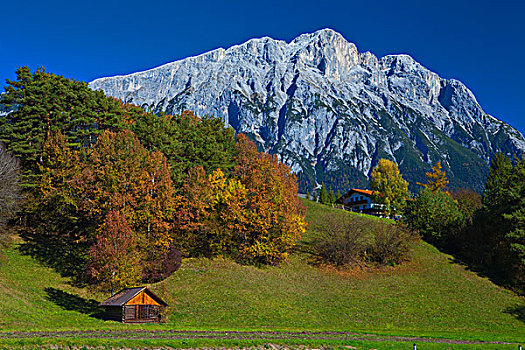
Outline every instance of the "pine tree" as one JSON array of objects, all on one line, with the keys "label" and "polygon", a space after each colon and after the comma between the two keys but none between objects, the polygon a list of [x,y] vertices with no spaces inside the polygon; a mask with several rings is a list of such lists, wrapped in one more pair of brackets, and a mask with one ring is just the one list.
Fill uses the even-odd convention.
[{"label": "pine tree", "polygon": [[38,183],[39,173],[39,166],[43,163],[42,152],[44,143],[49,136],[59,131],[63,133],[68,144],[76,148],[87,147],[95,143],[97,135],[101,134],[105,129],[118,130],[122,128],[121,113],[117,100],[107,97],[100,91],[92,91],[86,83],[64,78],[53,74],[47,73],[44,68],[39,68],[33,74],[27,66],[16,69],[17,81],[7,80],[8,85],[0,98],[0,103],[10,106],[14,111],[0,119],[0,140],[4,142],[9,152],[20,159],[22,168],[22,185],[26,188],[32,188]]},{"label": "pine tree", "polygon": [[329,204],[329,196],[328,194],[324,183],[323,182],[319,193],[319,202],[322,204]]},{"label": "pine tree", "polygon": [[333,191],[331,190],[333,189],[330,189],[328,197],[329,203],[330,204],[331,204],[335,203],[336,199],[336,198]]},{"label": "pine tree", "polygon": [[314,190],[312,193],[312,197],[311,200],[315,202],[318,202],[318,198],[317,191]]},{"label": "pine tree", "polygon": [[336,200],[340,199],[342,196],[340,190],[338,190],[336,194]]}]

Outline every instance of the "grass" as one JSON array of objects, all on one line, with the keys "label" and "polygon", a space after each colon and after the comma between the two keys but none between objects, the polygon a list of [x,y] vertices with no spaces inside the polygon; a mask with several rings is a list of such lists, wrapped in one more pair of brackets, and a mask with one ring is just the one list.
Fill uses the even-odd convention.
[{"label": "grass", "polygon": [[[84,289],[72,287],[66,279],[27,256],[20,254],[15,245],[6,251],[7,260],[0,266],[0,329],[4,331],[25,330],[84,330],[107,329],[242,330],[343,331],[392,335],[490,341],[525,342],[525,300],[453,262],[453,257],[441,253],[427,243],[420,242],[414,250],[411,261],[396,267],[372,270],[341,270],[314,267],[308,264],[306,255],[299,252],[292,254],[289,260],[278,267],[259,268],[237,264],[227,259],[186,259],[179,271],[165,281],[150,287],[170,304],[166,323],[157,325],[125,325],[89,316],[97,313],[96,302],[105,299],[108,295],[94,294]],[[0,339],[0,346],[39,345],[52,341],[63,344],[107,345],[106,340],[68,338],[64,339]],[[323,229],[317,222],[328,212],[343,216],[347,213],[304,200],[308,210],[307,218],[311,223],[303,240],[307,241]],[[478,345],[425,344],[425,349],[511,348],[505,345]],[[145,342],[156,347],[154,340],[122,340],[128,345],[140,346]],[[386,341],[376,348],[408,349],[395,342]],[[199,344],[219,346],[223,340],[204,340]],[[190,339],[185,346],[194,346],[199,341]],[[167,346],[168,340],[157,340],[159,346]],[[305,340],[301,344],[311,342],[313,347],[320,341]],[[334,347],[342,344],[332,341]],[[251,340],[241,344],[251,345]],[[183,344],[178,340],[172,344]],[[257,344],[265,343],[258,339]],[[367,346],[374,347],[369,341]]]},{"label": "grass", "polygon": [[517,346],[513,344],[452,344],[421,342],[417,343],[409,341],[400,342],[384,341],[361,341],[357,340],[339,341],[328,341],[276,340],[270,342],[263,340],[218,340],[196,339],[174,340],[133,340],[111,339],[86,339],[78,338],[46,339],[32,338],[34,339],[8,340],[0,343],[0,349],[9,349],[13,348],[20,349],[62,348],[98,349],[113,349],[125,347],[127,349],[164,348],[190,349],[203,348],[245,348],[249,347],[255,350],[278,350],[297,349],[301,350],[310,349],[339,349],[343,350],[354,349],[377,349],[412,350],[415,343],[418,349],[433,350],[447,350],[451,349],[464,350],[516,350]]}]

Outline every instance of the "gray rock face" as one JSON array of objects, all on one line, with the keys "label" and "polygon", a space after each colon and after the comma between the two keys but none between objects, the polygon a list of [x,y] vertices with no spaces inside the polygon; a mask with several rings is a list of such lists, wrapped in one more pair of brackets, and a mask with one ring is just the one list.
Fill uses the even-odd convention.
[{"label": "gray rock face", "polygon": [[460,186],[481,190],[490,158],[498,151],[510,154],[522,154],[525,150],[525,139],[518,131],[484,112],[471,92],[459,81],[440,78],[407,55],[389,55],[379,59],[369,52],[359,53],[355,45],[333,30],[326,29],[300,36],[288,43],[266,37],[252,40],[225,50],[221,48],[195,57],[191,57],[139,73],[98,79],[90,83],[90,88],[103,90],[106,94],[156,112],[163,110],[174,115],[185,109],[193,110],[197,115],[210,114],[221,117],[227,125],[252,137],[263,150],[276,154],[300,175],[300,184],[303,189],[310,189],[323,180],[332,189],[346,190],[352,186],[367,187],[367,176],[380,157],[395,160],[414,190],[416,181],[424,181],[424,174],[435,161],[441,161],[451,181],[451,187]]}]

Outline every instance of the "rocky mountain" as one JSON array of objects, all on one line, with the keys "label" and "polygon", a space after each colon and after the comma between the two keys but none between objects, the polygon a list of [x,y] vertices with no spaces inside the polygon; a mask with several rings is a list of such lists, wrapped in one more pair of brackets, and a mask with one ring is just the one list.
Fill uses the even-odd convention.
[{"label": "rocky mountain", "polygon": [[441,161],[451,181],[450,187],[459,186],[482,190],[490,158],[499,151],[509,154],[524,154],[525,139],[516,129],[484,112],[469,89],[458,80],[441,78],[407,55],[390,55],[379,58],[369,52],[362,53],[339,33],[328,28],[311,34],[303,34],[289,43],[267,37],[256,39],[225,49],[220,48],[204,54],[169,63],[154,69],[128,75],[102,78],[89,83],[93,89],[101,89],[107,94],[155,112],[164,111],[173,115],[187,109],[195,111],[197,115],[213,114],[222,118],[226,124],[254,139],[263,150],[276,154],[299,174],[301,189],[307,190],[324,181],[331,189],[345,191],[351,186],[366,187],[369,173],[380,158],[388,158],[396,161],[412,189],[416,189],[415,181],[422,181],[433,163]]}]

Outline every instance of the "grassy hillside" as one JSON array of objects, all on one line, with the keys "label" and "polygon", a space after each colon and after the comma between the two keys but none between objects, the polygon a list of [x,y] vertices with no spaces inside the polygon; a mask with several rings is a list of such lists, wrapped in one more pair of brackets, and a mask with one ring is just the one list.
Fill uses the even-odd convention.
[{"label": "grassy hillside", "polygon": [[[502,340],[525,343],[525,300],[454,263],[452,258],[421,241],[417,246],[410,261],[397,267],[373,271],[338,271],[334,269],[313,267],[307,263],[307,255],[297,252],[281,266],[261,268],[239,265],[229,260],[187,259],[180,270],[167,280],[150,287],[171,305],[166,324],[133,326],[98,319],[91,315],[97,313],[96,303],[107,296],[72,287],[66,279],[28,257],[20,254],[15,245],[5,253],[7,258],[0,267],[0,329],[4,331],[25,330],[41,330],[146,329],[245,330],[321,330],[371,332],[381,334],[426,336],[459,339]],[[319,218],[329,211],[341,216],[346,214],[305,200],[308,210],[309,229],[305,241],[320,231]]]}]

